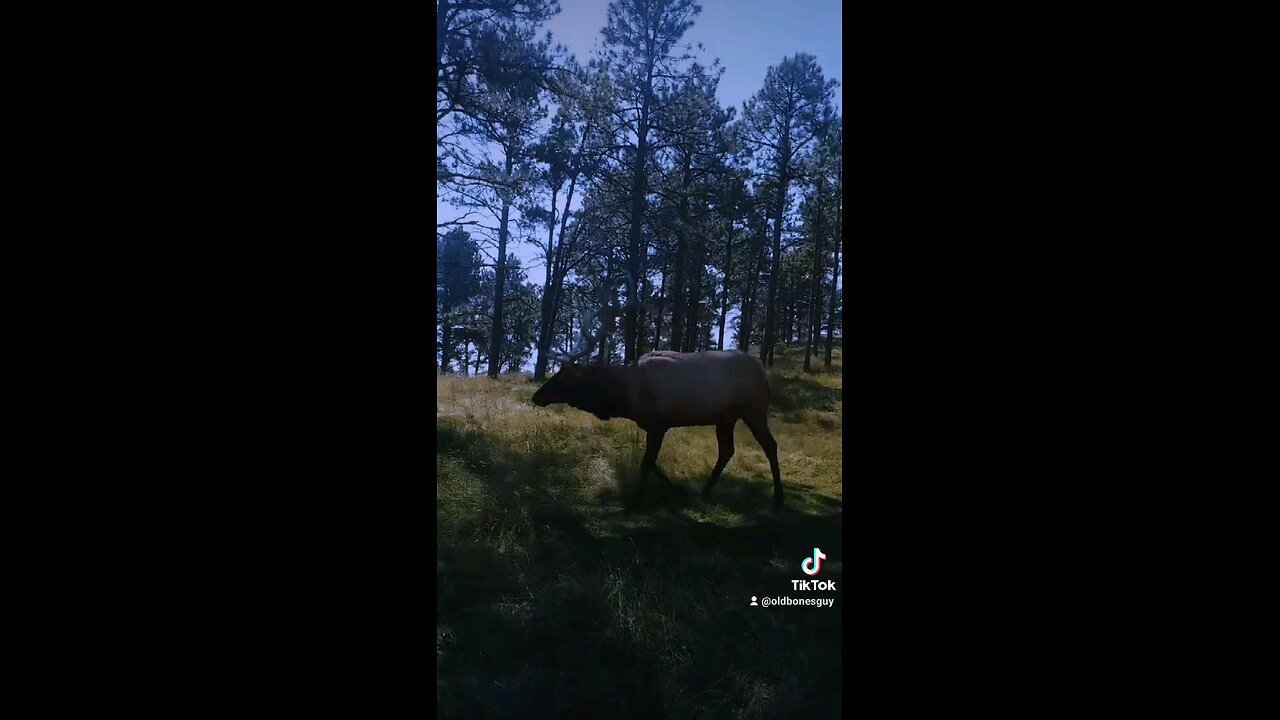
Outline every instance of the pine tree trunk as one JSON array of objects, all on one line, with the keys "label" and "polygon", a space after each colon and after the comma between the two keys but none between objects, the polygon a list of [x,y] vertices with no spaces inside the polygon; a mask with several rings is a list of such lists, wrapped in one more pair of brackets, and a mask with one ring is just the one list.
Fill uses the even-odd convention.
[{"label": "pine tree trunk", "polygon": [[[553,269],[549,277],[551,281],[549,287],[544,288],[544,306],[549,314],[544,317],[545,330],[540,337],[534,379],[539,380],[544,379],[548,363],[551,341],[554,330],[554,319],[558,314],[564,277],[566,273],[563,267],[565,262],[564,251],[565,236],[577,179],[580,169],[576,163],[570,176],[564,212],[561,216],[559,239],[549,262]],[[577,153],[580,158],[585,146],[587,137],[591,131],[592,125],[588,123],[580,140]],[[552,211],[553,217],[556,209],[553,197]],[[552,297],[547,301],[548,294]]]},{"label": "pine tree trunk", "polygon": [[754,320],[759,282],[759,276],[764,263],[764,247],[766,240],[765,235],[761,233],[753,249],[752,258],[750,262],[750,269],[747,275],[748,280],[743,289],[744,320],[740,325],[738,343],[740,352],[748,352]]},{"label": "pine tree trunk", "polygon": [[624,332],[625,338],[624,362],[635,366],[639,360],[637,355],[639,326],[637,322],[636,284],[639,273],[642,226],[645,204],[646,186],[645,167],[648,150],[647,136],[649,131],[649,105],[652,88],[652,68],[646,82],[637,131],[637,150],[633,175],[632,200],[628,266],[632,272],[627,284],[628,292],[628,304],[626,311]]},{"label": "pine tree trunk", "polygon": [[822,273],[821,262],[823,244],[822,235],[822,202],[823,184],[820,178],[816,188],[816,193],[818,202],[814,214],[813,237],[813,257],[812,276],[810,286],[809,309],[804,366],[804,372],[811,372],[811,358],[815,335],[815,329],[818,323],[819,291]]},{"label": "pine tree trunk", "polygon": [[643,338],[648,322],[650,307],[651,282],[648,276],[648,251],[649,247],[648,243],[642,243],[641,252],[641,261],[639,271],[639,280],[638,307],[637,311],[638,333],[637,346],[635,351],[637,356],[645,354]]},{"label": "pine tree trunk", "polygon": [[449,372],[449,350],[451,346],[452,334],[452,323],[447,318],[442,327],[442,342],[441,355],[440,374],[446,374]]},{"label": "pine tree trunk", "polygon": [[[608,341],[609,335],[607,325],[603,316],[598,318],[600,322],[600,328],[598,334],[597,342],[600,349],[599,363],[602,367],[608,364],[609,353]],[[612,288],[614,279],[614,261],[611,255],[607,261],[606,280],[606,287]],[[610,323],[607,324],[612,324],[612,318],[617,316],[613,313],[609,313]],[[616,298],[609,301],[616,304]]]},{"label": "pine tree trunk", "polygon": [[691,273],[689,293],[689,303],[686,310],[686,328],[684,340],[684,352],[693,352],[697,350],[698,333],[700,317],[702,282],[702,277],[705,272],[705,264],[703,256],[703,242],[699,239],[695,239],[691,247],[694,264],[690,269]]},{"label": "pine tree trunk", "polygon": [[[840,270],[839,256],[843,240],[842,231],[842,196],[838,196],[837,231],[833,245],[834,255],[834,265],[830,291],[827,333],[825,348],[825,367],[829,368],[832,362],[833,332],[835,321],[836,293]],[[838,166],[838,187],[842,192],[842,172]]]},{"label": "pine tree trunk", "polygon": [[440,83],[443,70],[442,66],[443,50],[446,44],[446,32],[447,16],[450,4],[448,0],[439,0],[437,8],[437,83]]},{"label": "pine tree trunk", "polygon": [[719,323],[719,334],[717,348],[723,352],[724,348],[724,340],[727,317],[727,312],[729,308],[729,291],[732,263],[732,252],[733,224],[730,220],[726,241],[725,264],[722,285],[721,311]]},{"label": "pine tree trunk", "polygon": [[[504,337],[503,311],[506,269],[506,248],[509,227],[510,201],[503,200],[500,221],[497,265],[495,275],[495,286],[494,311],[489,356],[489,365],[488,376],[493,379],[497,379],[500,369],[500,361],[502,345]],[[509,148],[506,154],[504,177],[510,178],[513,165],[513,153]]]},{"label": "pine tree trunk", "polygon": [[[775,222],[772,249],[773,253],[772,266],[766,310],[765,329],[761,353],[762,363],[767,367],[772,367],[774,337],[777,321],[775,303],[778,293],[778,286],[781,267],[781,238],[788,181],[789,150],[785,134],[781,153],[783,158],[775,203]],[[783,131],[789,134],[789,128]]]},{"label": "pine tree trunk", "polygon": [[688,196],[691,179],[691,160],[687,155],[684,160],[682,179],[682,193],[679,204],[679,217],[676,236],[676,251],[672,290],[672,323],[670,343],[670,349],[679,352],[683,350],[686,327],[687,292],[685,278],[689,240],[689,205]]},{"label": "pine tree trunk", "polygon": [[782,341],[787,347],[791,347],[791,320],[795,317],[796,311],[794,302],[791,301],[791,291],[786,286],[782,286],[782,315],[786,320],[786,324],[782,324]]},{"label": "pine tree trunk", "polygon": [[557,191],[553,189],[550,209],[551,215],[549,223],[546,270],[542,301],[537,348],[537,357],[535,363],[534,378],[538,380],[544,379],[548,357],[553,316],[552,307],[554,297],[553,284],[555,265],[554,259],[556,255],[554,241],[557,205]]},{"label": "pine tree trunk", "polygon": [[653,350],[660,350],[661,330],[661,326],[663,319],[663,314],[667,289],[667,281],[669,273],[669,266],[664,266],[662,273],[662,277],[659,294],[656,305],[656,310],[654,318],[655,332],[653,344]]}]

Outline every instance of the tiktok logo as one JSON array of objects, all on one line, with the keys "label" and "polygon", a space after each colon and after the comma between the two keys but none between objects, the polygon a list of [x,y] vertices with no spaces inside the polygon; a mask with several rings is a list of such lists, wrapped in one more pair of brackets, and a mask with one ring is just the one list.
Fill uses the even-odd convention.
[{"label": "tiktok logo", "polygon": [[827,556],[821,552],[819,548],[815,547],[813,553],[813,557],[807,557],[802,563],[802,571],[806,574],[811,576],[818,574],[822,560],[827,559]]}]

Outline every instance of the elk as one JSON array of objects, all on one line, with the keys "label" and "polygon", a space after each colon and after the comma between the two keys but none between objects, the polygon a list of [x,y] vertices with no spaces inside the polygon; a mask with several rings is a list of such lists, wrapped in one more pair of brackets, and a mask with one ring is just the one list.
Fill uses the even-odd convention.
[{"label": "elk", "polygon": [[745,423],[767,456],[772,472],[775,506],[784,505],[776,442],[768,427],[767,412],[770,390],[766,374],[758,360],[744,352],[713,351],[686,353],[656,350],[641,357],[636,366],[581,366],[575,363],[590,353],[593,345],[588,340],[586,349],[571,355],[564,352],[551,356],[562,364],[558,372],[533,394],[532,403],[541,407],[560,402],[591,413],[600,419],[625,418],[634,421],[647,435],[640,481],[634,494],[637,506],[651,471],[668,485],[672,483],[656,462],[665,433],[673,427],[715,426],[719,449],[718,460],[700,495],[704,502],[709,501],[712,490],[734,453],[734,427],[739,419]]}]

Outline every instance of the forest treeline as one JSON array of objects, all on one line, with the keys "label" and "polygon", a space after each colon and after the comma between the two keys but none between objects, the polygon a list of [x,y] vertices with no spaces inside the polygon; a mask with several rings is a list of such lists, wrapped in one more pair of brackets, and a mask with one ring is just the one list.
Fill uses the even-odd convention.
[{"label": "forest treeline", "polygon": [[[613,0],[598,53],[583,65],[542,29],[560,6],[546,0],[437,0],[437,191],[440,199],[460,210],[456,219],[437,219],[437,370],[446,373],[513,372],[532,359],[539,380],[554,368],[553,354],[591,349],[590,363],[631,363],[650,350],[756,349],[768,367],[777,344],[805,344],[805,370],[831,364],[832,344],[841,329],[842,137],[840,119],[831,102],[837,81],[825,78],[814,57],[800,52],[769,68],[759,90],[739,108],[723,107],[716,97],[722,68],[682,40],[701,10],[692,0]],[[517,242],[535,248],[541,261],[525,269],[511,250]]]}]

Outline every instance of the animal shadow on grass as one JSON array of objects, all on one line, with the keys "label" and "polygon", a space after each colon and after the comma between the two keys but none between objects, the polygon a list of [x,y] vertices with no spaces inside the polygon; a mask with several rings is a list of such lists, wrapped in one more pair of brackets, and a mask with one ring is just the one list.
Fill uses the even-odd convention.
[{"label": "animal shadow on grass", "polygon": [[616,493],[610,493],[607,499],[615,499],[627,512],[645,514],[663,511],[672,511],[695,505],[697,494],[677,478],[671,478],[670,483],[663,480],[653,472],[645,483],[642,496],[637,500],[636,492],[640,482],[641,471],[638,464],[633,465],[627,456],[616,460],[613,465],[614,475],[617,480]]},{"label": "animal shadow on grass", "polygon": [[571,469],[579,459],[544,448],[522,452],[500,447],[480,432],[437,424],[438,449],[460,462],[467,483],[483,496],[464,506],[438,493],[437,520],[451,529],[437,534],[437,716],[464,718],[618,717],[623,718],[763,717],[838,717],[840,713],[840,592],[813,594],[836,597],[836,608],[750,607],[750,596],[794,595],[790,580],[804,577],[799,564],[818,546],[830,557],[821,573],[842,588],[842,544],[839,508],[808,501],[773,512],[769,483],[721,477],[743,487],[724,493],[730,507],[744,515],[734,527],[693,519],[677,512],[686,493],[656,495],[662,513],[635,516],[614,505],[568,500],[572,473],[545,472],[556,463]]},{"label": "animal shadow on grass", "polygon": [[791,511],[792,495],[795,489],[784,484],[787,505],[778,508],[774,503],[771,480],[754,477],[745,479],[725,470],[708,500],[702,500],[700,493],[706,478],[701,476],[694,478],[674,477],[669,485],[651,476],[638,505],[635,497],[638,475],[622,480],[620,490],[622,505],[626,512],[644,515],[677,513],[682,510],[709,512],[723,510],[760,520],[785,516]]},{"label": "animal shadow on grass", "polygon": [[806,487],[788,484],[784,478],[785,505],[781,508],[774,504],[772,480],[767,476],[741,476],[729,469],[723,471],[708,501],[702,500],[700,494],[710,473],[691,475],[673,469],[670,485],[653,475],[649,476],[639,505],[634,499],[641,471],[629,467],[626,460],[618,460],[614,466],[619,482],[616,494],[612,492],[600,499],[619,501],[625,512],[644,515],[677,513],[682,510],[705,512],[725,511],[759,522],[771,522],[780,518],[807,516],[813,514],[842,514],[842,502]]}]

